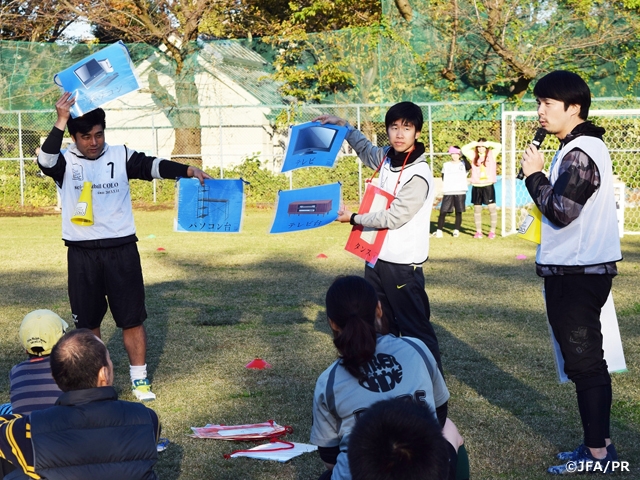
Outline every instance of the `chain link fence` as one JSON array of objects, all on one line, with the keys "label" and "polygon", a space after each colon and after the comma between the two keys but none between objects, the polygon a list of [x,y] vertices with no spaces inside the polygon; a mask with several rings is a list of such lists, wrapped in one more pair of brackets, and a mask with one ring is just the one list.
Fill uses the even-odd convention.
[{"label": "chain link fence", "polygon": [[[640,234],[640,172],[638,168],[640,161],[640,109],[592,109],[589,114],[589,119],[606,130],[604,140],[608,147],[612,160],[616,200],[620,234]],[[522,154],[530,142],[538,125],[536,111],[527,112],[503,112],[503,172],[502,193],[503,197],[502,220],[502,235],[514,234],[533,204],[523,181],[516,178]],[[555,152],[560,145],[556,136],[548,135],[540,148],[545,156],[545,171],[549,168]]]},{"label": "chain link fence", "polygon": [[[388,139],[384,123],[385,113],[391,104],[350,104],[301,106],[271,105],[213,107],[199,106],[200,127],[197,133],[200,148],[178,143],[190,141],[189,136],[177,135],[163,111],[138,109],[107,109],[107,142],[115,144],[124,143],[137,150],[152,155],[198,165],[223,178],[228,170],[248,160],[258,161],[263,168],[275,173],[280,171],[288,134],[288,125],[310,121],[323,113],[340,116],[361,130],[376,145],[387,145]],[[501,178],[496,186],[502,215],[502,234],[507,235],[515,232],[531,201],[523,184],[515,179],[521,154],[530,141],[537,126],[534,104],[523,104],[522,111],[505,112],[505,103],[481,101],[421,103],[425,121],[420,140],[424,143],[438,189],[442,164],[450,158],[446,152],[451,145],[461,146],[482,137],[503,143],[503,154],[498,160],[498,174]],[[0,208],[17,208],[26,206],[55,208],[57,202],[55,185],[50,179],[43,176],[35,161],[37,151],[55,122],[55,111],[26,111],[0,111]],[[625,187],[620,192],[619,204],[624,214],[624,233],[640,233],[640,186],[637,174],[640,145],[640,114],[628,109],[640,107],[640,102],[627,99],[593,99],[591,119],[608,130],[605,139],[611,151],[616,178]],[[139,202],[168,202],[174,199],[173,182],[147,182],[132,180],[131,185],[132,200]],[[359,190],[348,198],[361,198],[364,180],[373,173],[354,159],[359,167],[349,170],[354,177],[342,179],[344,187]],[[543,147],[549,161],[558,144],[556,137],[548,136]],[[283,174],[290,188],[295,188],[297,171]],[[345,142],[339,155],[355,155]]]}]

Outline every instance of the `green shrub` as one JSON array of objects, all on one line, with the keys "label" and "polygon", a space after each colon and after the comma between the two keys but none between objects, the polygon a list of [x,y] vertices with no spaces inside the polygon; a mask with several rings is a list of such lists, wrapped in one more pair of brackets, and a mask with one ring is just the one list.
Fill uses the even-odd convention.
[{"label": "green shrub", "polygon": [[[260,159],[254,156],[246,158],[241,164],[224,170],[224,179],[242,178],[246,182],[245,187],[246,200],[249,205],[264,204],[275,204],[278,191],[289,189],[289,179],[288,175],[271,171],[262,167]],[[354,156],[345,156],[337,160],[334,168],[312,167],[291,171],[292,185],[295,189],[337,182],[341,182],[343,200],[347,202],[358,202],[358,159]],[[24,205],[31,207],[56,206],[56,187],[51,178],[42,176],[39,169],[35,163],[25,161],[25,174]],[[130,192],[132,201],[139,205],[153,205],[154,182],[156,190],[156,204],[170,204],[174,201],[175,189],[175,182],[168,180],[160,180],[152,182],[133,179],[130,183]],[[16,161],[0,162],[0,207],[17,207],[21,206],[20,183],[20,164]],[[220,167],[205,169],[214,178],[220,178]],[[363,171],[363,180],[371,175],[372,171],[365,167]]]}]

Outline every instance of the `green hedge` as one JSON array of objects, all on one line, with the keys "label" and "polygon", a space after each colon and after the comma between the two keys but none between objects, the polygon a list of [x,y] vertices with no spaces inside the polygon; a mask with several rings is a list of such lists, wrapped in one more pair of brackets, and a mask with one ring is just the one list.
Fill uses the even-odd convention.
[{"label": "green hedge", "polygon": [[[241,178],[248,182],[245,188],[247,205],[275,203],[278,191],[289,189],[289,178],[286,174],[274,173],[261,167],[260,159],[250,156],[240,164],[224,171],[224,178]],[[337,182],[342,182],[343,200],[349,202],[358,202],[358,162],[355,156],[341,157],[332,169],[315,167],[291,171],[293,188],[299,188]],[[56,205],[56,186],[50,178],[41,176],[40,170],[34,162],[25,161],[25,175],[24,204],[28,207],[47,207]],[[16,161],[1,161],[0,166],[0,207],[9,208],[16,208],[21,206],[20,181],[20,164]],[[137,204],[153,205],[153,183],[139,180],[130,180],[131,200]],[[156,181],[156,203],[170,204],[174,201],[175,185],[173,181]],[[220,168],[206,169],[213,178],[220,178]],[[371,170],[365,167],[362,174],[365,178],[371,175]]]}]

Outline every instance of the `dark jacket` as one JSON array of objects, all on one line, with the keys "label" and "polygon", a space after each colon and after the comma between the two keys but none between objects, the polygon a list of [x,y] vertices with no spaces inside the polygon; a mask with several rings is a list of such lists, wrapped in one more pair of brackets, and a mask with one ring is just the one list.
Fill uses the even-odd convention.
[{"label": "dark jacket", "polygon": [[32,413],[30,417],[35,471],[41,476],[49,480],[87,479],[96,480],[130,480],[157,479],[153,469],[157,459],[157,416],[153,411],[141,404],[117,400],[117,394],[112,387],[91,388],[63,393],[54,407]]}]

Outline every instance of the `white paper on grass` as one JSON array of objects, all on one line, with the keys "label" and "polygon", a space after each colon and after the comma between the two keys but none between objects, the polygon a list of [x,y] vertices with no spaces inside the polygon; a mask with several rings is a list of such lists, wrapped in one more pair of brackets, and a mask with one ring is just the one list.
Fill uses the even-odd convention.
[{"label": "white paper on grass", "polygon": [[[604,356],[610,373],[619,373],[627,371],[618,323],[613,300],[612,293],[610,292],[606,302],[602,309],[600,317],[602,336],[603,334],[603,346]],[[549,330],[559,383],[567,383],[569,380],[564,370],[564,360],[558,343],[552,330],[551,325],[547,322]],[[543,298],[546,298],[544,288],[543,289]]]},{"label": "white paper on grass", "polygon": [[304,453],[312,452],[317,450],[317,446],[308,444],[292,442],[295,447],[284,450],[274,451],[267,451],[279,448],[286,448],[290,445],[288,443],[274,442],[255,447],[245,452],[238,452],[231,455],[232,458],[241,457],[245,457],[266,460],[272,460],[280,462],[285,462]]},{"label": "white paper on grass", "polygon": [[288,428],[279,425],[272,421],[257,424],[235,425],[231,426],[211,424],[208,424],[203,427],[191,427],[193,433],[192,437],[197,438],[206,438],[228,440],[261,440],[276,435],[282,435],[288,432]]}]

